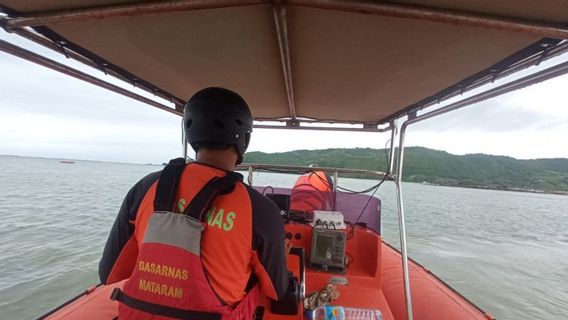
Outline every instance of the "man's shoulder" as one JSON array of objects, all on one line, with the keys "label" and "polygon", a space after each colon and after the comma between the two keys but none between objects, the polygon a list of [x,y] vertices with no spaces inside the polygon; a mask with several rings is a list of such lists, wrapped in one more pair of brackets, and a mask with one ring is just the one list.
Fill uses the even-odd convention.
[{"label": "man's shoulder", "polygon": [[160,176],[162,172],[162,170],[154,172],[153,172],[147,175],[138,181],[136,184],[137,185],[143,188],[146,187],[146,189],[149,189],[152,184],[159,179]]},{"label": "man's shoulder", "polygon": [[147,175],[134,184],[131,189],[128,196],[132,202],[137,199],[141,202],[141,199],[155,182],[159,179],[162,171],[153,172]]},{"label": "man's shoulder", "polygon": [[253,187],[247,184],[243,183],[243,184],[247,190],[248,193],[251,198],[251,200],[267,203],[269,202],[272,203],[272,201],[264,196],[264,195],[257,190]]},{"label": "man's shoulder", "polygon": [[275,203],[251,186],[243,183],[247,190],[253,207],[253,212],[255,208],[264,211],[272,211],[279,214],[279,211]]}]

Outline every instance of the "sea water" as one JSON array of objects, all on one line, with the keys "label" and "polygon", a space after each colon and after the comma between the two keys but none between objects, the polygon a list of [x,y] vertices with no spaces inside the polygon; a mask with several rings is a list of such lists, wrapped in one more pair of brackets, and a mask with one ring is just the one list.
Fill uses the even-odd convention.
[{"label": "sea water", "polygon": [[[499,319],[568,319],[568,196],[444,187],[405,183],[403,187],[407,225],[409,255],[424,265],[473,302]],[[98,282],[97,267],[108,233],[125,194],[133,184],[148,173],[160,170],[161,166],[78,161],[69,165],[53,159],[0,156],[0,319],[31,319],[39,316]],[[390,243],[399,246],[395,190],[393,184],[386,181],[377,194],[382,200],[382,235]],[[291,187],[295,179],[294,175],[254,174],[254,184]],[[377,182],[365,180],[340,179],[340,185],[353,189],[364,189]]]}]

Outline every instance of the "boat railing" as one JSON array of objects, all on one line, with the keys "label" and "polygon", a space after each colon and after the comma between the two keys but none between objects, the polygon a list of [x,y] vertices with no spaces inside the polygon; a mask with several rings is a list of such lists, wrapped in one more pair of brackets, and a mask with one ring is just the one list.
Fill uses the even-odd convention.
[{"label": "boat railing", "polygon": [[322,171],[328,173],[333,174],[334,186],[334,192],[337,185],[339,174],[358,175],[387,180],[394,180],[393,176],[384,172],[372,170],[347,168],[326,167],[310,166],[287,165],[265,164],[242,164],[237,166],[237,170],[242,171],[248,171],[248,178],[247,178],[249,185],[253,186],[253,173],[256,171],[261,171],[277,173],[303,173],[313,171]]}]

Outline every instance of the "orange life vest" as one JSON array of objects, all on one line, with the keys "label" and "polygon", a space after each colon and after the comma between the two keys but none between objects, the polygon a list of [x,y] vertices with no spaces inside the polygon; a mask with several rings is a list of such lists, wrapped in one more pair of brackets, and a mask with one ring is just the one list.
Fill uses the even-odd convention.
[{"label": "orange life vest", "polygon": [[297,180],[291,192],[290,201],[290,210],[294,211],[311,212],[314,210],[333,210],[334,204],[334,197],[331,179],[322,171],[313,171],[300,176]]},{"label": "orange life vest", "polygon": [[[122,290],[116,288],[111,298],[119,301],[119,319],[177,319],[234,320],[251,319],[258,304],[259,296],[258,286],[253,287],[237,305],[230,305],[221,300],[212,287],[202,262],[201,247],[202,234],[207,222],[207,211],[217,196],[232,192],[243,178],[240,174],[231,172],[222,177],[214,177],[191,198],[191,202],[179,213],[175,212],[177,207],[175,203],[178,193],[178,188],[186,162],[181,158],[172,160],[162,173],[155,189],[152,213],[144,218],[144,228],[136,235],[143,234],[143,238],[138,239],[139,251],[135,267],[131,276],[125,283]],[[226,221],[220,226],[229,229],[230,223]]]}]

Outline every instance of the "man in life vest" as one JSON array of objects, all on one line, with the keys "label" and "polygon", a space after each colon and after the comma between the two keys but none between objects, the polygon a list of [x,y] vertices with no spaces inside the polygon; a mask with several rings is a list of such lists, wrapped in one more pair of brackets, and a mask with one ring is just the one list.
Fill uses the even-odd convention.
[{"label": "man in life vest", "polygon": [[99,266],[101,283],[109,284],[128,279],[121,290],[115,289],[112,299],[119,301],[119,319],[214,319],[231,320],[252,319],[260,293],[274,300],[284,295],[288,284],[285,255],[284,226],[280,213],[274,203],[252,188],[242,183],[242,175],[233,172],[242,159],[249,143],[253,120],[248,105],[237,93],[223,88],[206,88],[194,94],[185,106],[183,120],[187,141],[196,152],[196,161],[186,165],[185,159],[174,159],[160,172],[150,174],[134,185],[125,198],[109,236]]}]

